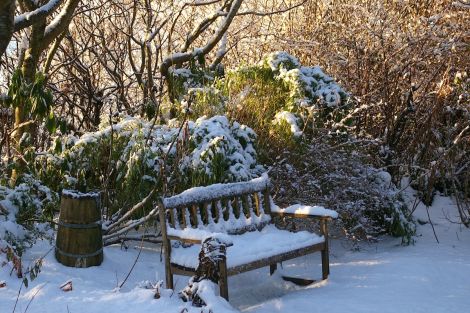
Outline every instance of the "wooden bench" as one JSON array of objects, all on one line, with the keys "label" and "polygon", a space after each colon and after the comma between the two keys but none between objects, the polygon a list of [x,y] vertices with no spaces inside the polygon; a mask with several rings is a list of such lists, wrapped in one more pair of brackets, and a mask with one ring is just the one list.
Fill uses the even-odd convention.
[{"label": "wooden bench", "polygon": [[[220,295],[228,300],[228,284],[227,277],[270,265],[270,275],[277,269],[277,263],[321,250],[322,270],[322,278],[327,279],[329,272],[329,258],[327,220],[337,217],[337,212],[323,208],[297,205],[282,210],[274,204],[271,197],[269,178],[265,175],[247,182],[224,184],[216,184],[205,187],[195,187],[175,196],[159,199],[160,215],[164,253],[167,288],[174,288],[173,275],[193,276],[196,271],[201,241],[208,237],[219,235],[228,237],[234,245],[228,247],[226,261],[219,263],[219,281]],[[271,218],[276,216],[292,216],[304,218],[319,218],[320,222],[321,236],[304,231],[294,233],[285,230],[281,230],[270,224]]]}]

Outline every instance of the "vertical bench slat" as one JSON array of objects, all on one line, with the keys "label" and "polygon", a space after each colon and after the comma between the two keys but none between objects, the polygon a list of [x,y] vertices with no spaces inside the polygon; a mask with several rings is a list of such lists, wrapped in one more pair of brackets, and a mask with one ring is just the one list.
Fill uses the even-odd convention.
[{"label": "vertical bench slat", "polygon": [[186,228],[188,224],[186,218],[186,207],[185,209],[184,207],[179,210],[178,209],[180,216],[179,220],[180,228],[182,229]]},{"label": "vertical bench slat", "polygon": [[217,199],[212,202],[211,210],[212,212],[213,219],[215,223],[219,223],[220,222],[221,210],[221,206],[220,199]]},{"label": "vertical bench slat", "polygon": [[228,200],[226,198],[222,198],[220,201],[221,205],[220,209],[221,214],[221,218],[225,221],[227,221],[229,218],[228,204]]},{"label": "vertical bench slat", "polygon": [[264,196],[262,192],[258,192],[258,194],[260,202],[260,213],[262,214],[266,214]]},{"label": "vertical bench slat", "polygon": [[258,217],[262,214],[261,213],[262,207],[260,194],[257,192],[253,194],[255,205],[255,212]]},{"label": "vertical bench slat", "polygon": [[203,205],[202,211],[205,216],[205,224],[213,224],[213,221],[211,209],[211,202],[204,202]]},{"label": "vertical bench slat", "polygon": [[268,187],[263,193],[264,211],[265,214],[270,214],[271,212],[271,204],[270,191]]},{"label": "vertical bench slat", "polygon": [[255,220],[257,216],[255,215],[254,211],[254,207],[252,199],[252,195],[251,194],[247,194],[246,197],[247,198],[248,210],[249,217],[251,217],[253,221],[254,220]]},{"label": "vertical bench slat", "polygon": [[190,213],[188,209],[189,208],[184,207],[183,209],[182,207],[182,212],[184,212],[184,219],[185,227],[191,227],[191,221],[190,217],[191,219]]},{"label": "vertical bench slat", "polygon": [[232,210],[234,215],[236,219],[240,218],[240,204],[239,200],[237,196],[234,196],[232,202]]},{"label": "vertical bench slat", "polygon": [[192,228],[197,228],[198,224],[198,216],[197,212],[198,210],[198,206],[195,204],[190,207],[190,211],[191,225],[194,227]]},{"label": "vertical bench slat", "polygon": [[176,212],[174,212],[175,210],[171,208],[167,209],[168,220],[171,227],[174,228],[175,228],[175,218],[174,214]]},{"label": "vertical bench slat", "polygon": [[244,215],[248,220],[251,216],[250,208],[251,209],[249,202],[249,198],[247,194],[243,194],[241,197],[242,206]]},{"label": "vertical bench slat", "polygon": [[227,221],[231,220],[235,220],[236,218],[235,214],[234,213],[234,209],[232,205],[232,199],[227,198],[226,207]]}]

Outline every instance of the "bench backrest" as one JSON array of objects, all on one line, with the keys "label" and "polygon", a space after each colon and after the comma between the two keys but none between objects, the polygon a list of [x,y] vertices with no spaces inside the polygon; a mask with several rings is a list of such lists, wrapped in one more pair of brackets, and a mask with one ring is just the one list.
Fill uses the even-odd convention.
[{"label": "bench backrest", "polygon": [[261,228],[270,220],[270,211],[272,203],[269,186],[270,182],[266,174],[261,177],[245,182],[222,184],[216,184],[205,187],[197,187],[189,189],[177,195],[167,198],[162,199],[161,204],[163,207],[167,221],[167,226],[175,229],[196,228],[213,232],[221,232],[233,234]]}]

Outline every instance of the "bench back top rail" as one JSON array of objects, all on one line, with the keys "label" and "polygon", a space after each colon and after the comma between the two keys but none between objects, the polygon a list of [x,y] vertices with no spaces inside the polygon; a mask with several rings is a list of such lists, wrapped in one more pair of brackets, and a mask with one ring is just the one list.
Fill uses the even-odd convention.
[{"label": "bench back top rail", "polygon": [[180,194],[170,197],[161,199],[161,206],[165,209],[166,227],[176,229],[195,228],[205,230],[212,232],[225,232],[230,234],[241,233],[249,230],[260,229],[270,220],[270,216],[272,201],[269,188],[270,182],[266,174],[261,177],[246,182],[223,184],[216,184],[205,187],[197,187],[189,189]]}]

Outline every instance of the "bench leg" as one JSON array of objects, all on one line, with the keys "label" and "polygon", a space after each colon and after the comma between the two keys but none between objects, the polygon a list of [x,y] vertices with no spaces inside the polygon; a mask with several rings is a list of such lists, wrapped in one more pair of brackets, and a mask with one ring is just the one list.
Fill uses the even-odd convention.
[{"label": "bench leg", "polygon": [[273,275],[274,273],[277,269],[277,263],[273,263],[275,264],[270,264],[270,275]]},{"label": "bench leg", "polygon": [[174,289],[173,275],[171,271],[170,257],[171,253],[171,248],[170,241],[167,241],[163,248],[164,248],[165,266],[166,288],[170,289]]},{"label": "bench leg", "polygon": [[329,274],[329,254],[327,249],[321,251],[322,263],[322,279],[327,279]]},{"label": "bench leg", "polygon": [[223,261],[219,261],[219,282],[220,296],[229,301],[228,288],[228,280],[227,271],[226,260],[221,260]]},{"label": "bench leg", "polygon": [[324,246],[325,247],[321,250],[322,266],[322,277],[324,280],[327,279],[330,272],[329,267],[329,252],[328,235],[328,231],[327,220],[325,219],[321,219],[320,222],[320,226],[321,232],[325,239]]},{"label": "bench leg", "polygon": [[167,272],[166,275],[166,285],[167,289],[174,289],[173,274],[171,272]]}]

